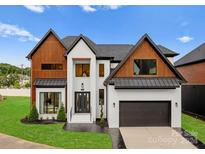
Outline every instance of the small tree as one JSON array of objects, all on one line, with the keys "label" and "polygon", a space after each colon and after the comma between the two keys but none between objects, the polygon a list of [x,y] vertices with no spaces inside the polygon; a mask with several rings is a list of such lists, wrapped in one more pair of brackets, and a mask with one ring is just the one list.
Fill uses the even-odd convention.
[{"label": "small tree", "polygon": [[58,121],[66,121],[66,117],[65,110],[62,102],[58,111],[57,120]]},{"label": "small tree", "polygon": [[100,100],[100,107],[101,105],[100,114],[100,126],[103,127],[105,126],[105,121],[103,117],[104,113],[103,112],[103,103],[102,102],[104,101]]},{"label": "small tree", "polygon": [[38,112],[36,108],[36,105],[34,104],[33,103],[32,108],[29,115],[28,120],[32,122],[35,121],[39,120],[38,119],[38,115],[39,117]]}]

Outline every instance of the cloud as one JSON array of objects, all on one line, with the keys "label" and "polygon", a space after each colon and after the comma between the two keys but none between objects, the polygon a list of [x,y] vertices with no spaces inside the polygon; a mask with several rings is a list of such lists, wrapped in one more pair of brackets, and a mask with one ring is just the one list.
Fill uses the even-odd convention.
[{"label": "cloud", "polygon": [[183,36],[176,39],[183,43],[187,43],[193,40],[193,37],[187,36]]},{"label": "cloud", "polygon": [[120,6],[122,5],[100,5],[98,6],[84,5],[79,6],[84,10],[82,11],[89,12],[97,12],[95,11],[103,9],[110,10],[116,10],[122,7]]},{"label": "cloud", "polygon": [[34,41],[36,42],[40,40],[40,39],[36,37],[28,31],[22,28],[17,27],[19,26],[9,24],[3,23],[0,22],[0,36],[3,37],[15,37],[20,41],[24,41],[22,42],[29,41]]},{"label": "cloud", "polygon": [[82,11],[89,12],[95,12],[97,10],[95,8],[89,5],[81,5],[80,7],[84,10]]},{"label": "cloud", "polygon": [[44,12],[46,7],[41,5],[24,5],[25,8],[33,12],[38,13],[43,13]]},{"label": "cloud", "polygon": [[111,10],[116,10],[122,7],[121,5],[105,5],[104,7]]}]

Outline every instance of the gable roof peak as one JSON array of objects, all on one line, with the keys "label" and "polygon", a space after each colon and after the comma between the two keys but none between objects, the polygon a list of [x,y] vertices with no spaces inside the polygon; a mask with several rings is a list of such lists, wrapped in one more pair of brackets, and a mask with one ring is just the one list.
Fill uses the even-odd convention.
[{"label": "gable roof peak", "polygon": [[40,46],[46,39],[51,33],[56,37],[58,41],[62,44],[65,49],[66,49],[66,47],[64,43],[63,43],[59,37],[51,27],[46,33],[46,35],[45,33],[43,37],[36,45],[26,57],[26,58],[31,59],[32,56]]},{"label": "gable roof peak", "polygon": [[88,38],[82,34],[81,34],[77,37],[76,38],[71,45],[67,50],[65,53],[65,56],[67,56],[77,43],[82,39],[91,50],[96,56],[96,50],[94,46],[93,47],[94,42],[93,42]]},{"label": "gable roof peak", "polygon": [[146,37],[148,41],[152,46],[154,48],[155,48],[157,53],[161,58],[173,72],[178,78],[179,79],[183,81],[186,81],[183,77],[176,69],[169,61],[161,51],[157,45],[152,40],[147,33],[145,33],[136,44],[132,47],[128,53],[124,58],[117,66],[111,74],[105,79],[104,84],[105,85],[107,85],[109,81],[110,80],[111,80],[118,71],[124,64],[127,60],[135,51],[139,45],[143,42]]}]

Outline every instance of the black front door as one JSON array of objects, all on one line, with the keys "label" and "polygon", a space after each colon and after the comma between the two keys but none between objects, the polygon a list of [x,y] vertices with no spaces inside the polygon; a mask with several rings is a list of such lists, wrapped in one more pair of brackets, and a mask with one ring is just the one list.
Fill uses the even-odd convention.
[{"label": "black front door", "polygon": [[75,113],[89,113],[90,111],[90,92],[75,92]]}]

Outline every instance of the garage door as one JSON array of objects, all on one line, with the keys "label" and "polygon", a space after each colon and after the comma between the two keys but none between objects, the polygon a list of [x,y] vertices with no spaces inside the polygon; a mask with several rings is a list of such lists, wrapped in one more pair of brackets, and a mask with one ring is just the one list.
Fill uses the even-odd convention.
[{"label": "garage door", "polygon": [[153,102],[141,101],[131,101],[133,102],[127,101],[120,101],[120,126],[170,126],[171,112],[171,103],[168,101],[157,101]]}]

